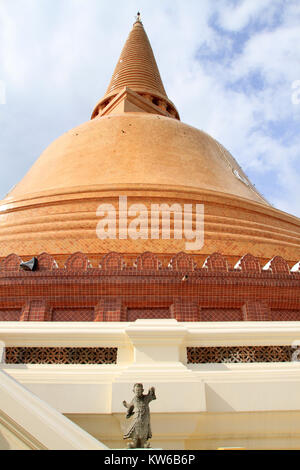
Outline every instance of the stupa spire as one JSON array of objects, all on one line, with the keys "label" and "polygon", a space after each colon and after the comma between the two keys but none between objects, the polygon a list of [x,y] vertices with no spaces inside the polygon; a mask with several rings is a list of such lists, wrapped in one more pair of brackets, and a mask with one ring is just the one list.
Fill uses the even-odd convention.
[{"label": "stupa spire", "polygon": [[138,12],[136,18],[136,22],[141,22],[141,16],[140,12]]},{"label": "stupa spire", "polygon": [[126,42],[116,66],[105,95],[99,103],[94,111],[92,118],[96,117],[98,114],[102,114],[102,110],[125,88],[128,88],[164,111],[172,117],[179,118],[178,113],[175,107],[168,97],[165,90],[149,39],[145,31],[141,18],[140,12],[138,11],[135,22]]}]

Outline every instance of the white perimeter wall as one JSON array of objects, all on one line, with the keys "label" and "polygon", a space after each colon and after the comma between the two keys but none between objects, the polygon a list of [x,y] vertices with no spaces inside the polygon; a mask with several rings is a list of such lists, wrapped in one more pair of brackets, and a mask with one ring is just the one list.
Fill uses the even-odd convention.
[{"label": "white perimeter wall", "polygon": [[7,346],[66,347],[118,347],[118,364],[111,365],[0,365],[4,371],[58,411],[65,414],[110,447],[125,446],[121,439],[125,413],[122,401],[132,398],[132,385],[141,381],[145,387],[156,386],[157,400],[151,403],[154,446],[166,448],[214,448],[230,446],[240,446],[248,448],[300,448],[300,363],[211,364],[203,365],[187,365],[186,360],[186,346],[236,346],[291,345],[300,342],[300,322],[179,323],[175,320],[139,320],[132,323],[0,323],[0,340]]}]

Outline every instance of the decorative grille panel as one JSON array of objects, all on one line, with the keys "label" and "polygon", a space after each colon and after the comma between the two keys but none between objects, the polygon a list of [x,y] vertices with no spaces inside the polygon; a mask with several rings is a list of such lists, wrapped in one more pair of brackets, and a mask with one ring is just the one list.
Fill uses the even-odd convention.
[{"label": "decorative grille panel", "polygon": [[116,364],[117,360],[117,348],[89,348],[47,347],[7,347],[5,354],[6,358],[5,362],[8,364]]},{"label": "decorative grille panel", "polygon": [[187,360],[189,364],[225,363],[253,363],[288,362],[292,361],[296,350],[290,346],[243,346],[239,347],[187,347]]}]

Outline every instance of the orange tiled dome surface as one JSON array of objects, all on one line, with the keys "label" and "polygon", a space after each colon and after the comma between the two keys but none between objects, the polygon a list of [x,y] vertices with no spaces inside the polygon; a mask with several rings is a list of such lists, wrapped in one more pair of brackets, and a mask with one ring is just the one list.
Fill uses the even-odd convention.
[{"label": "orange tiled dome surface", "polygon": [[203,189],[222,192],[251,200],[264,205],[268,205],[251,184],[247,181],[248,186],[235,175],[236,170],[246,178],[236,162],[226,150],[207,134],[174,119],[147,113],[125,113],[120,115],[106,116],[88,122],[68,132],[54,142],[48,147],[23,179],[11,192],[7,198],[26,198],[34,193],[48,192],[65,193],[75,188],[88,189],[93,186],[138,185],[145,190],[149,186],[154,186],[163,189],[166,184],[175,188],[186,188]]}]

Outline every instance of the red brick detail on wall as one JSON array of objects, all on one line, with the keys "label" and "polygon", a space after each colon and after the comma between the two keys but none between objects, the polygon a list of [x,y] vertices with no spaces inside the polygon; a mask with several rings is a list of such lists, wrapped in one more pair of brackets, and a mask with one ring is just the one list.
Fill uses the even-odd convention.
[{"label": "red brick detail on wall", "polygon": [[183,252],[181,252],[174,256],[171,260],[169,264],[169,268],[175,271],[185,272],[186,271],[193,271],[195,270],[197,266],[193,258],[189,255]]},{"label": "red brick detail on wall", "polygon": [[110,252],[103,257],[100,263],[99,267],[104,270],[108,270],[117,271],[123,270],[126,266],[125,260],[124,260],[123,256],[119,253],[114,252]]},{"label": "red brick detail on wall", "polygon": [[[19,265],[22,259],[13,254],[3,259],[0,274],[0,320],[5,321],[30,321],[30,318],[43,321],[48,318],[46,308],[39,302],[44,301],[53,310],[51,321],[115,321],[127,321],[126,307],[130,310],[128,314],[132,318],[142,318],[146,316],[159,314],[166,315],[166,310],[174,303],[174,299],[181,299],[182,306],[173,306],[173,317],[176,312],[181,321],[235,321],[253,318],[257,321],[266,319],[266,311],[254,304],[267,302],[272,314],[272,320],[292,321],[299,320],[300,304],[300,272],[275,273],[271,270],[257,272],[256,259],[248,256],[243,259],[245,269],[250,266],[250,261],[254,259],[254,270],[247,271],[228,269],[226,264],[211,262],[213,259],[221,261],[220,256],[210,257],[210,268],[194,269],[192,256],[181,254],[174,256],[172,264],[176,269],[166,268],[169,258],[164,260],[164,267],[154,270],[147,268],[155,266],[157,258],[149,253],[146,263],[140,262],[140,270],[131,266],[138,257],[136,253],[126,260],[129,267],[123,267],[122,254],[110,253],[105,256],[102,269],[96,268],[87,269],[87,259],[84,254],[84,263],[77,264],[77,269],[45,269],[51,257],[44,255],[44,269],[33,272],[20,270]],[[97,258],[93,257],[96,266],[99,262]],[[198,312],[196,306],[202,307]],[[186,317],[181,313],[186,311]]]},{"label": "red brick detail on wall", "polygon": [[38,261],[38,270],[41,271],[51,271],[58,268],[58,266],[54,258],[50,254],[46,253],[42,253],[37,257]]},{"label": "red brick detail on wall", "polygon": [[26,302],[22,309],[20,321],[51,321],[51,309],[44,300],[32,300]]},{"label": "red brick detail on wall", "polygon": [[289,274],[290,270],[289,266],[285,259],[284,259],[280,256],[276,256],[271,260],[270,264],[270,268],[269,269],[275,274]]},{"label": "red brick detail on wall", "polygon": [[94,312],[92,308],[65,308],[63,309],[54,309],[52,315],[52,321],[61,322],[75,321],[82,322],[92,322],[94,318]]},{"label": "red brick detail on wall", "polygon": [[126,317],[127,313],[125,308],[123,308],[121,298],[108,298],[106,299],[101,299],[95,307],[94,312],[94,321],[99,322],[105,322],[103,321],[111,322],[115,322],[126,321]]},{"label": "red brick detail on wall", "polygon": [[207,258],[202,268],[206,268],[209,272],[227,272],[228,270],[228,263],[226,259],[219,253],[213,253],[212,255]]},{"label": "red brick detail on wall", "polygon": [[271,321],[272,319],[272,315],[270,310],[266,302],[248,302],[244,304],[242,308],[243,318],[244,321]]},{"label": "red brick detail on wall", "polygon": [[236,266],[236,269],[238,269],[244,272],[260,273],[262,268],[261,267],[259,260],[257,258],[250,254],[246,254],[246,255],[242,257],[239,261]]},{"label": "red brick detail on wall", "polygon": [[149,252],[146,252],[137,257],[136,261],[134,263],[134,267],[135,267],[139,270],[148,270],[155,271],[159,270],[162,266],[162,264],[158,257],[154,254]]},{"label": "red brick detail on wall", "polygon": [[0,313],[0,321],[20,321],[21,315],[21,309],[9,309],[7,310],[1,310]]},{"label": "red brick detail on wall", "polygon": [[79,252],[72,254],[67,260],[65,264],[65,269],[66,269],[70,271],[86,271],[89,267],[90,269],[91,265],[86,255],[80,252]]},{"label": "red brick detail on wall", "polygon": [[22,259],[18,256],[15,254],[11,254],[2,260],[0,264],[0,271],[4,271],[2,272],[9,271],[7,272],[14,271],[20,271],[20,264],[22,261]]},{"label": "red brick detail on wall", "polygon": [[200,317],[200,321],[205,322],[225,322],[242,321],[243,319],[242,311],[241,309],[233,308],[222,309],[208,308],[202,308],[201,310]]},{"label": "red brick detail on wall", "polygon": [[188,301],[178,298],[173,300],[174,301],[170,308],[171,318],[173,318],[180,322],[184,321],[189,322],[200,321],[200,309],[199,305],[195,302]]},{"label": "red brick detail on wall", "polygon": [[272,321],[300,321],[300,310],[271,310]]},{"label": "red brick detail on wall", "polygon": [[136,321],[138,319],[170,319],[171,317],[171,313],[169,308],[155,308],[133,309],[133,308],[127,310],[127,321],[132,322]]}]

